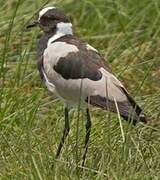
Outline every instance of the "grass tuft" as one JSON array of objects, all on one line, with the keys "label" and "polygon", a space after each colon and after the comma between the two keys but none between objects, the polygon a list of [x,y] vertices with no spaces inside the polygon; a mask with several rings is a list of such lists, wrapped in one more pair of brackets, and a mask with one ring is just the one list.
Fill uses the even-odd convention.
[{"label": "grass tuft", "polygon": [[61,1],[63,0],[52,1],[53,4],[61,8],[70,16],[75,27],[76,34],[78,37],[87,41],[94,47],[98,49],[106,58],[107,62],[111,64],[113,70],[119,79],[123,80],[124,84],[137,101],[144,109],[150,120],[150,122],[146,125],[139,123],[135,128],[120,119],[116,115],[110,114],[96,108],[91,109],[92,126],[91,135],[91,140],[87,155],[86,166],[81,168],[81,164],[85,134],[84,121],[84,114],[71,109],[70,116],[71,131],[65,145],[59,160],[55,159],[56,150],[61,136],[64,123],[63,110],[63,104],[50,95],[41,83],[36,65],[37,61],[36,53],[37,39],[41,33],[37,28],[30,32],[25,28],[28,23],[33,20],[40,8],[51,1],[38,0],[34,1],[10,0],[10,1],[0,1],[0,24],[1,28],[0,37],[0,146],[0,179],[100,179],[159,179],[160,175],[160,148],[159,144],[160,136],[160,60],[160,1],[156,0],[133,0],[124,1],[122,0],[89,0],[75,1],[71,0]]}]

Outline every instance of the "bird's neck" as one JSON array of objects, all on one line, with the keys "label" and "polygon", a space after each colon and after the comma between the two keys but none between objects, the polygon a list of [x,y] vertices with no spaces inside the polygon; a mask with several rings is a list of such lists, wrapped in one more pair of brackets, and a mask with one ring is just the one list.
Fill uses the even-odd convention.
[{"label": "bird's neck", "polygon": [[48,45],[55,41],[56,40],[66,35],[73,35],[73,32],[72,25],[73,24],[69,23],[59,22],[61,23],[57,23],[56,28],[56,30],[53,34],[49,39],[48,41]]}]

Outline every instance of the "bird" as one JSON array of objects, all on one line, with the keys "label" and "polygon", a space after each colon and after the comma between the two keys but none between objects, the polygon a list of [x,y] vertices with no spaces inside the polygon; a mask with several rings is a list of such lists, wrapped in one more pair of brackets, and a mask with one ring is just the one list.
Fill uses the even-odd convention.
[{"label": "bird", "polygon": [[64,11],[54,6],[45,6],[38,12],[38,19],[26,27],[30,28],[38,26],[43,31],[43,35],[39,39],[37,51],[38,57],[38,69],[42,80],[50,92],[54,94],[64,102],[64,130],[57,150],[56,157],[57,159],[59,157],[64,143],[70,131],[69,118],[69,112],[70,108],[79,106],[80,102],[85,110],[86,118],[86,122],[85,126],[86,130],[84,149],[82,160],[82,166],[84,166],[89,144],[91,128],[92,123],[90,113],[90,105],[98,107],[104,110],[119,114],[123,119],[134,125],[138,122],[147,123],[147,117],[140,106],[135,101],[128,92],[124,86],[116,77],[113,73],[109,65],[101,53],[96,49],[87,43],[77,37],[74,33],[71,21]]}]

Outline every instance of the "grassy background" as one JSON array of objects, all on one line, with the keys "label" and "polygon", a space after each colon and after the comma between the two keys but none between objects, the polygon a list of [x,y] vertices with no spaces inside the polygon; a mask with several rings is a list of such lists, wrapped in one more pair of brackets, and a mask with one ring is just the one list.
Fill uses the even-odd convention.
[{"label": "grassy background", "polygon": [[[123,128],[121,130],[117,116],[111,114],[111,118],[108,118],[108,113],[96,108],[91,109],[92,120],[93,124],[91,134],[91,139],[85,168],[82,172],[80,164],[82,158],[84,137],[85,136],[84,121],[84,116],[81,112],[79,120],[76,110],[72,110],[70,115],[71,131],[59,160],[54,159],[56,151],[62,132],[64,122],[63,117],[63,104],[49,95],[47,91],[41,83],[36,65],[36,50],[37,38],[41,33],[39,29],[35,29],[28,31],[24,28],[33,18],[38,9],[42,7],[47,2],[42,0],[37,0],[33,1],[29,0],[12,0],[6,1],[0,0],[0,97],[0,179],[63,179],[154,179],[160,179],[160,125],[159,121],[160,113],[160,1],[158,0],[90,0],[81,0],[49,1],[62,9],[71,17],[77,36],[87,41],[93,46],[102,52],[111,65],[116,75],[122,80],[129,91],[143,108],[151,119],[148,125],[139,124],[135,127],[129,126],[126,122],[122,121]],[[77,129],[77,123],[79,123],[79,128]]]}]

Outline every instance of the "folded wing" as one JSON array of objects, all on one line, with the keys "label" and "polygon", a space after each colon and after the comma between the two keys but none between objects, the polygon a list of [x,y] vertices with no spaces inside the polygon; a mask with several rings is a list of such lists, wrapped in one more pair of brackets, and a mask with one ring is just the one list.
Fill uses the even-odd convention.
[{"label": "folded wing", "polygon": [[[84,89],[86,89],[86,97],[85,101],[95,106],[111,111],[115,113],[119,112],[122,117],[126,120],[132,121],[134,124],[139,121],[146,123],[146,118],[141,109],[134,100],[128,93],[124,87],[121,83],[112,73],[110,68],[101,55],[95,49],[88,45],[76,39],[64,37],[64,38],[57,40],[60,41],[64,41],[70,44],[74,45],[78,48],[78,52],[71,52],[67,54],[67,56],[60,58],[57,63],[53,68],[59,74],[66,80],[80,80],[80,79],[84,80]],[[119,108],[117,110],[116,104]]]}]

